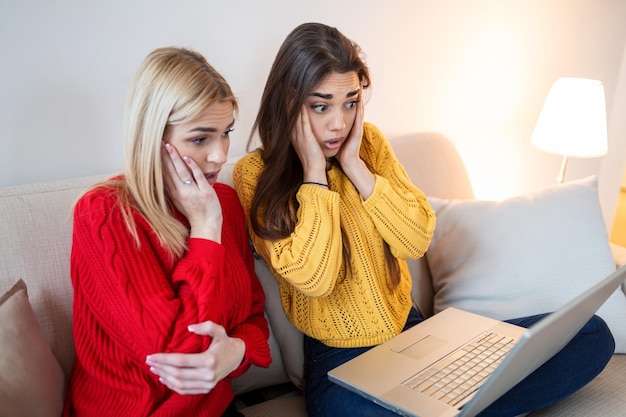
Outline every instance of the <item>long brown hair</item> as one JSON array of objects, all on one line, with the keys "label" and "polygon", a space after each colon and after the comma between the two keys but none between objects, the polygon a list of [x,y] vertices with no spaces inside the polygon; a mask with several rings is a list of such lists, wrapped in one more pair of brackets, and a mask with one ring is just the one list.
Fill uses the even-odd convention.
[{"label": "long brown hair", "polygon": [[[333,72],[340,73],[356,72],[363,88],[370,86],[370,75],[360,47],[333,27],[318,23],[305,23],[298,26],[288,35],[279,49],[269,74],[262,97],[258,114],[254,123],[248,145],[249,151],[254,141],[254,133],[258,131],[262,147],[260,151],[264,167],[258,179],[256,190],[251,205],[250,222],[254,232],[263,239],[275,240],[287,237],[293,232],[297,222],[297,203],[296,194],[303,180],[303,169],[299,158],[291,142],[291,137],[303,104],[308,96],[326,76]],[[385,259],[389,267],[392,287],[399,283],[399,267],[389,248],[385,244]],[[344,266],[349,267],[349,252],[345,234],[342,228]]]}]

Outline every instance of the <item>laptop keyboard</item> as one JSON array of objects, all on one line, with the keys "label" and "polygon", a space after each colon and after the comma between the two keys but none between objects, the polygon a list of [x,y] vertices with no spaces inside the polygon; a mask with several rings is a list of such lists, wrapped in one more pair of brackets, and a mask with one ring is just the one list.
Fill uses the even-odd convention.
[{"label": "laptop keyboard", "polygon": [[485,332],[444,359],[438,362],[430,368],[417,374],[402,384],[407,387],[443,401],[452,406],[456,405],[477,390],[510,350],[514,344],[514,340],[492,332]]}]

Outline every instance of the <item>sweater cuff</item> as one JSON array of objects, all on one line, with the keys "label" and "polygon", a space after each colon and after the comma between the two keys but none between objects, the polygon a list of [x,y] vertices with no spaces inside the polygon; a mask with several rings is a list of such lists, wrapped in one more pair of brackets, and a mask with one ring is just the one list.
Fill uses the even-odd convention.
[{"label": "sweater cuff", "polygon": [[187,250],[177,267],[176,271],[172,277],[172,282],[176,282],[187,281],[194,289],[199,286],[204,273],[210,269],[221,270],[223,264],[225,259],[225,249],[223,245],[211,240],[199,238],[189,238],[187,242]]},{"label": "sweater cuff", "polygon": [[197,253],[197,249],[198,250],[204,251],[200,253],[206,253],[207,249],[211,251],[216,250],[215,248],[222,248],[223,251],[223,245],[212,240],[194,237],[187,239],[188,252],[192,252]]},{"label": "sweater cuff", "polygon": [[375,207],[380,201],[385,192],[385,190],[389,187],[389,183],[387,179],[375,174],[376,181],[372,193],[368,199],[363,201],[363,205],[365,209],[369,211]]},{"label": "sweater cuff", "polygon": [[330,191],[327,185],[326,187],[319,185],[318,185],[311,183],[303,183],[302,185],[301,183],[299,190],[304,190],[308,193],[309,192],[315,193],[313,194],[319,195],[319,193],[326,193]]},{"label": "sweater cuff", "polygon": [[245,353],[241,365],[229,374],[229,378],[235,378],[240,376],[247,371],[251,365],[265,368],[269,367],[271,360],[270,348],[266,337],[256,326],[243,324],[234,329],[228,336],[239,338],[245,343]]},{"label": "sweater cuff", "polygon": [[215,262],[218,260],[223,260],[225,256],[225,249],[223,245],[212,240],[200,238],[189,238],[187,242],[187,252],[185,256],[188,260],[193,260],[193,262],[207,263],[208,262]]}]

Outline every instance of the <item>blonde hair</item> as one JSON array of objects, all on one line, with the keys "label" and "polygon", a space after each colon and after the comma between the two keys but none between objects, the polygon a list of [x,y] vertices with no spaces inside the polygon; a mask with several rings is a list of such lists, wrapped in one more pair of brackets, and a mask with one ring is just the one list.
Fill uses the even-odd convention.
[{"label": "blonde hair", "polygon": [[127,227],[139,246],[139,239],[131,209],[137,210],[150,225],[162,244],[172,256],[180,257],[184,253],[189,232],[186,227],[171,215],[171,205],[164,185],[161,155],[162,142],[168,135],[172,125],[189,122],[214,103],[230,102],[236,112],[237,102],[226,80],[197,52],[183,48],[168,47],[154,50],[144,60],[135,77],[126,106],[125,135],[126,166],[124,179],[108,183],[119,189],[119,202]]}]

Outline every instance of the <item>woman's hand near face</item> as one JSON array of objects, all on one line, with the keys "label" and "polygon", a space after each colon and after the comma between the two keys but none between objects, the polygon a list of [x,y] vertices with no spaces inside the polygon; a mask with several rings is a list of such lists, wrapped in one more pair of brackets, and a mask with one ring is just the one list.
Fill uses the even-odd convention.
[{"label": "woman's hand near face", "polygon": [[209,239],[221,244],[221,234],[223,218],[220,202],[213,188],[208,182],[197,164],[190,158],[182,158],[173,145],[165,144],[162,154],[165,187],[175,206],[188,220],[191,228],[190,237]]},{"label": "woman's hand near face", "polygon": [[316,139],[311,127],[307,111],[305,106],[303,106],[295,128],[291,140],[295,150],[298,155],[303,167],[303,181],[308,182],[315,182],[327,184],[326,171],[326,159],[320,146]]},{"label": "woman's hand near face", "polygon": [[209,392],[225,377],[239,367],[243,360],[245,353],[245,344],[241,339],[229,337],[221,325],[208,321],[190,326],[190,330],[199,335],[203,335],[212,337],[210,346],[206,351],[197,354],[163,353],[153,354],[147,357],[146,362],[150,367],[150,371],[159,376],[160,381],[173,391],[183,395],[198,394],[205,394]]},{"label": "woman's hand near face", "polygon": [[364,116],[364,109],[362,97],[362,91],[359,95],[359,99],[356,105],[356,113],[353,125],[344,143],[337,153],[336,158],[339,163],[345,171],[345,169],[358,164],[362,162],[359,154],[362,140]]},{"label": "woman's hand near face", "polygon": [[374,175],[368,168],[360,157],[360,149],[362,141],[364,116],[364,106],[362,98],[362,90],[357,104],[356,115],[353,125],[347,138],[337,154],[336,157],[344,172],[355,186],[361,195],[363,199],[367,199],[372,194],[376,180]]}]

